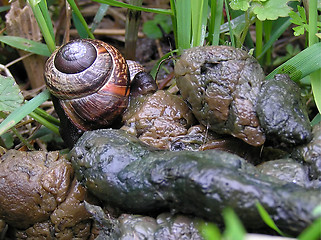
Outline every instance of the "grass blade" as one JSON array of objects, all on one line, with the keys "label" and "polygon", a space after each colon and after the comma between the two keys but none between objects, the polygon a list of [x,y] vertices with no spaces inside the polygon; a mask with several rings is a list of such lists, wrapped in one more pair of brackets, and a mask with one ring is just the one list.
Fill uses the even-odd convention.
[{"label": "grass blade", "polygon": [[291,24],[290,19],[291,18],[288,18],[285,20],[282,19],[282,20],[281,24],[276,24],[278,25],[274,26],[272,31],[273,33],[270,38],[264,45],[261,54],[256,58],[260,59],[262,58],[269,48],[273,47],[272,46],[275,42]]},{"label": "grass blade", "polygon": [[319,113],[321,113],[321,70],[318,70],[318,71],[311,73],[310,78],[311,80],[311,84],[314,97],[315,102],[318,109]]},{"label": "grass blade", "polygon": [[183,49],[187,49],[191,47],[191,0],[176,0],[176,13],[177,33],[177,48],[181,50]]},{"label": "grass blade", "polygon": [[233,210],[230,208],[228,208],[223,210],[223,215],[225,226],[225,230],[223,235],[224,239],[243,240],[246,232],[240,220]]},{"label": "grass blade", "polygon": [[39,2],[41,1],[32,0],[30,0],[28,1],[37,21],[39,27],[45,40],[50,52],[53,52],[56,48],[55,41],[50,32],[50,28],[52,28],[47,25],[47,22],[44,17],[42,12],[39,6]]},{"label": "grass blade", "polygon": [[225,5],[226,13],[228,21],[229,31],[231,43],[233,47],[236,47],[234,36],[233,30],[231,22],[231,20],[229,12],[229,6],[227,2],[227,0],[223,0],[225,1]]},{"label": "grass blade", "polygon": [[54,124],[53,124],[43,117],[39,115],[34,112],[30,112],[32,113],[29,113],[30,118],[31,117],[44,126],[45,126],[52,131],[58,135],[60,134],[59,132],[59,128]]},{"label": "grass blade", "polygon": [[78,18],[81,24],[85,29],[85,30],[90,38],[93,39],[95,38],[93,34],[90,30],[86,22],[79,9],[74,0],[67,0],[69,4],[73,11],[73,12]]},{"label": "grass blade", "polygon": [[256,28],[255,27],[256,31],[256,47],[255,51],[256,57],[260,55],[262,53],[263,43],[263,22],[261,20],[257,19],[256,20],[255,24]]},{"label": "grass blade", "polygon": [[176,8],[176,4],[175,0],[170,0],[170,4],[172,13],[171,17],[172,21],[172,25],[174,34],[175,41],[175,45],[178,46],[177,33],[177,27],[176,14],[177,16],[176,11],[177,13]]},{"label": "grass blade", "polygon": [[276,74],[280,74],[282,73],[286,74],[289,74],[292,80],[297,81],[301,80],[300,79],[305,77],[321,68],[321,43],[317,43],[302,51],[274,70],[265,78],[270,79]]},{"label": "grass blade", "polygon": [[321,122],[321,116],[319,112],[313,119],[311,122],[311,126],[314,126]]},{"label": "grass blade", "polygon": [[[317,27],[318,19],[317,0],[310,0],[309,3],[309,30],[308,34],[309,40],[309,45],[310,47],[316,45],[319,41],[318,36],[317,38],[316,34],[318,31]],[[320,70],[313,72],[310,76],[311,84],[315,102],[318,109],[319,113],[321,113],[321,70]],[[319,67],[321,67],[320,64]]]},{"label": "grass blade", "polygon": [[81,39],[82,38],[88,38],[88,33],[82,22],[79,18],[77,14],[76,15],[74,11],[72,11],[72,19],[74,23],[76,29]]},{"label": "grass blade", "polygon": [[40,108],[36,108],[34,111],[34,113],[44,118],[50,122],[51,123],[56,124],[54,125],[58,126],[60,125],[60,121],[56,118],[49,114],[44,110]]},{"label": "grass blade", "polygon": [[212,45],[219,45],[220,29],[222,19],[223,11],[223,0],[211,0],[211,16],[209,30],[209,35],[210,41]]},{"label": "grass blade", "polygon": [[282,236],[284,236],[284,235],[281,230],[277,227],[273,220],[268,213],[258,201],[256,204],[256,206],[262,219],[270,228],[274,230]]},{"label": "grass blade", "polygon": [[301,240],[319,240],[321,237],[321,218],[318,218],[307,228],[299,235],[298,239]]},{"label": "grass blade", "polygon": [[207,23],[208,5],[208,1],[200,0],[191,0],[191,9],[193,9],[193,11],[191,11],[192,25],[192,42],[194,47],[203,45],[205,39],[206,27]]},{"label": "grass blade", "polygon": [[109,7],[109,6],[110,5],[106,4],[101,3],[99,8],[93,20],[93,22],[91,26],[91,32],[93,33],[96,28],[100,22],[101,22],[107,11]]},{"label": "grass blade", "polygon": [[[141,11],[134,10],[130,9],[129,8],[127,14],[126,18],[125,45],[125,55],[126,59],[136,60],[136,48],[138,33],[140,22]],[[131,5],[140,6],[142,5],[142,0],[130,0]]]},{"label": "grass blade", "polygon": [[52,39],[56,38],[54,36],[54,31],[52,23],[48,9],[46,0],[42,0],[39,2],[39,6],[45,21],[52,38]]},{"label": "grass blade", "polygon": [[171,51],[163,55],[163,57],[159,59],[152,69],[150,73],[153,78],[156,79],[157,73],[158,70],[163,62],[175,53],[179,52],[178,51],[177,49],[172,51]]},{"label": "grass blade", "polygon": [[150,8],[140,7],[129,4],[128,4],[114,0],[93,0],[96,2],[102,3],[117,7],[132,9],[134,10],[141,11],[156,13],[161,14],[168,14],[172,15],[173,14],[171,10],[169,9],[164,9]]},{"label": "grass blade", "polygon": [[4,12],[9,10],[11,6],[9,5],[5,6],[1,6],[0,9],[0,13]]},{"label": "grass blade", "polygon": [[31,113],[33,111],[44,102],[48,100],[50,98],[50,94],[48,90],[44,90],[44,91],[20,107],[19,107],[10,114],[0,125],[0,135],[1,135],[14,126],[19,122],[27,115]]},{"label": "grass blade", "polygon": [[51,53],[50,52],[47,45],[42,43],[27,39],[19,37],[11,36],[0,36],[0,42],[2,42],[12,47],[23,50],[29,52],[44,56],[50,56]]}]

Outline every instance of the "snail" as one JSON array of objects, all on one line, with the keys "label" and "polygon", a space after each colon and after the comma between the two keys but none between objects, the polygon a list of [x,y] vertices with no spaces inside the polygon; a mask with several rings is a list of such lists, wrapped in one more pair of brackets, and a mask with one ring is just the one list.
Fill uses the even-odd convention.
[{"label": "snail", "polygon": [[[80,39],[71,41],[57,49],[50,57],[47,61],[45,67],[45,81],[48,89],[53,96],[53,101],[58,115],[61,121],[61,127],[60,131],[63,139],[71,147],[74,143],[84,131],[92,130],[107,127],[114,123],[121,115],[127,107],[129,100],[131,81],[135,90],[135,94],[143,94],[155,91],[157,87],[156,83],[149,74],[145,72],[143,67],[139,64],[133,61],[126,61],[119,51],[114,47],[100,40],[84,39]],[[141,84],[146,84],[142,87],[141,88]]]},{"label": "snail", "polygon": [[299,87],[286,75],[277,75],[271,80],[265,80],[265,75],[258,61],[243,50],[228,46],[206,46],[192,48],[185,51],[175,65],[176,83],[184,100],[188,103],[198,121],[211,130],[219,134],[228,134],[240,139],[253,146],[261,146],[266,143],[285,148],[309,142],[312,138],[311,128],[306,107],[302,102]]}]

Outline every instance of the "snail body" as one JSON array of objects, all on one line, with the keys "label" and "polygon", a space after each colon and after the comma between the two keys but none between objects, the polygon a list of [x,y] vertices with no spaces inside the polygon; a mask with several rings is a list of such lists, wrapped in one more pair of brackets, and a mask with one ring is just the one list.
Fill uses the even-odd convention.
[{"label": "snail body", "polygon": [[[140,74],[142,78],[152,82],[154,89],[149,91],[154,91],[158,88],[155,82],[149,74],[145,72],[142,66],[132,61],[127,63],[125,59],[116,48],[106,43],[99,40],[85,39],[80,39],[71,41],[57,49],[51,56],[46,63],[45,70],[45,80],[47,87],[52,94],[56,110],[64,126],[61,132],[73,128],[76,135],[79,135],[84,131],[92,130],[107,127],[114,123],[120,116],[128,106],[130,91],[130,75],[135,81],[135,75]],[[71,135],[69,133],[61,135]],[[80,137],[76,136],[75,140]]]}]

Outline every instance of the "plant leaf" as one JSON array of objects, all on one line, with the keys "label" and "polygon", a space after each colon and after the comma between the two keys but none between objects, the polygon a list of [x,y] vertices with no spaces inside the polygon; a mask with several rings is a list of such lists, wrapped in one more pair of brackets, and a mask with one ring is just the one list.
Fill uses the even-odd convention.
[{"label": "plant leaf", "polygon": [[305,29],[304,25],[301,25],[293,28],[294,34],[295,36],[299,36],[304,34],[305,30]]},{"label": "plant leaf", "polygon": [[[321,116],[319,112],[313,119],[312,118],[311,125],[312,127],[319,123],[320,121],[321,123]],[[320,209],[321,211],[321,208],[319,204]],[[320,210],[320,214],[321,216],[321,212]],[[314,212],[313,213],[315,216]]]},{"label": "plant leaf", "polygon": [[106,4],[117,7],[127,8],[139,11],[151,12],[155,13],[164,14],[168,14],[172,15],[173,13],[170,9],[166,9],[152,8],[139,7],[134,5],[128,4],[114,0],[95,0],[93,1],[98,2]]},{"label": "plant leaf", "polygon": [[0,9],[0,13],[3,12],[8,11],[10,9],[10,5],[5,5],[7,6],[1,6]]},{"label": "plant leaf", "polygon": [[9,133],[10,132],[6,133],[2,135],[1,134],[1,139],[3,143],[5,148],[7,149],[11,149],[14,145],[14,138],[12,133],[11,132]]},{"label": "plant leaf", "polygon": [[304,22],[300,15],[296,12],[292,11],[289,13],[290,18],[291,16],[291,21],[293,24],[300,25]]},{"label": "plant leaf", "polygon": [[19,37],[11,36],[0,36],[0,41],[12,47],[23,50],[29,52],[44,56],[50,56],[51,54],[46,44],[45,44],[31,40]]},{"label": "plant leaf", "polygon": [[271,228],[277,232],[281,235],[284,236],[284,235],[281,230],[277,227],[273,220],[268,213],[259,202],[256,202],[256,206],[263,221]]},{"label": "plant leaf", "polygon": [[80,37],[81,38],[88,38],[88,34],[85,27],[84,26],[79,18],[75,13],[76,12],[72,11],[72,18],[75,26]]},{"label": "plant leaf", "polygon": [[213,223],[202,223],[200,227],[201,233],[205,240],[206,239],[211,239],[220,240],[221,238],[221,234],[219,228]]},{"label": "plant leaf", "polygon": [[180,51],[183,49],[187,49],[191,47],[191,17],[192,19],[191,12],[191,1],[189,0],[188,1],[184,0],[176,0],[176,11],[177,31],[177,47]]},{"label": "plant leaf", "polygon": [[10,112],[21,105],[24,99],[20,91],[19,87],[16,83],[14,79],[11,77],[5,77],[0,75],[0,111],[5,111]]},{"label": "plant leaf", "polygon": [[161,27],[164,32],[168,34],[172,29],[171,19],[170,16],[166,15],[156,14],[153,20],[145,21],[143,25],[143,32],[150,38],[154,39],[158,39],[163,37],[163,34],[160,28]]},{"label": "plant leaf", "polygon": [[249,0],[230,0],[230,7],[234,10],[238,10],[247,11],[250,6],[249,2],[251,1]]},{"label": "plant leaf", "polygon": [[286,4],[290,1],[299,1],[297,0],[269,0],[265,2],[254,2],[251,4],[253,13],[256,14],[258,19],[262,21],[269,20],[275,20],[280,17],[287,17],[292,9]]},{"label": "plant leaf", "polygon": [[48,90],[46,89],[28,102],[27,102],[23,105],[15,109],[5,120],[1,122],[0,127],[0,136],[20,121],[27,115],[31,113],[36,108],[44,102],[48,100],[50,98],[50,94]]},{"label": "plant leaf", "polygon": [[207,20],[208,12],[208,1],[202,0],[192,0],[191,3],[191,7],[193,10],[191,11],[192,23],[192,41],[193,45],[191,46],[199,46],[203,45],[205,37],[206,31]]},{"label": "plant leaf", "polygon": [[299,235],[298,238],[300,240],[319,240],[321,236],[321,218],[318,218]]},{"label": "plant leaf", "polygon": [[223,215],[225,226],[226,227],[223,235],[224,237],[224,239],[243,240],[246,232],[240,220],[233,210],[230,208],[224,209],[223,214]]},{"label": "plant leaf", "polygon": [[265,78],[270,79],[276,74],[289,74],[290,78],[294,81],[299,81],[299,80],[316,71],[321,68],[321,43],[317,43],[302,51],[292,58],[274,70]]}]

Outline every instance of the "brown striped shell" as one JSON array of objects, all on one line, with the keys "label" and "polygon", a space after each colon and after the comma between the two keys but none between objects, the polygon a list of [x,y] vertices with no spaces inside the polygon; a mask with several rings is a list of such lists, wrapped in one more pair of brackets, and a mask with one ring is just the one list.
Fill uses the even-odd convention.
[{"label": "brown striped shell", "polygon": [[49,90],[53,95],[59,99],[59,103],[68,118],[77,128],[85,131],[105,127],[111,124],[126,108],[128,104],[129,90],[129,73],[126,61],[117,49],[110,45],[98,40],[82,39],[72,41],[62,46],[53,53],[46,63],[45,78],[46,83]]}]

